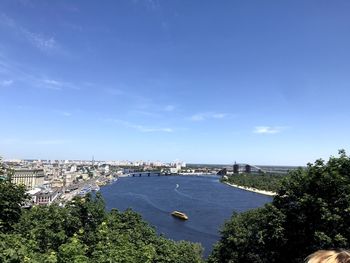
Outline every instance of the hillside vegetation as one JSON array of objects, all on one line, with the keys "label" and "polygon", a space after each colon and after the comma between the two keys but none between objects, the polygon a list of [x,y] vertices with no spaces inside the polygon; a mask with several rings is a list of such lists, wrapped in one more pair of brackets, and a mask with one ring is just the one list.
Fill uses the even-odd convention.
[{"label": "hillside vegetation", "polygon": [[202,249],[200,245],[187,242],[176,242],[157,235],[155,230],[148,225],[138,214],[130,210],[122,212],[116,210],[106,213],[101,196],[96,197],[76,198],[64,208],[54,205],[33,208],[23,212],[18,222],[12,226],[12,230],[0,233],[0,262],[131,262],[201,262],[201,255]]},{"label": "hillside vegetation", "polygon": [[279,190],[282,184],[282,180],[285,179],[286,175],[266,174],[247,174],[243,173],[245,174],[236,174],[228,176],[227,179],[223,179],[222,181],[234,184],[241,186],[252,188],[255,188],[261,190],[276,192]]},{"label": "hillside vegetation", "polygon": [[[21,208],[21,203],[27,198],[24,187],[15,185],[3,179],[0,183],[0,262],[42,262],[61,263],[74,262],[78,263],[93,262],[128,262],[132,263],[171,262],[201,262],[202,247],[198,244],[183,241],[176,242],[157,235],[156,231],[143,220],[140,215],[130,210],[123,212],[115,210],[107,212],[101,195],[97,193],[95,197],[88,195],[84,198],[76,197],[64,207],[56,205],[34,207],[28,210]],[[0,162],[0,173],[2,171]]]},{"label": "hillside vegetation", "polygon": [[238,262],[253,263],[301,263],[307,255],[319,249],[350,248],[350,158],[341,150],[338,157],[331,157],[327,163],[319,159],[313,164],[309,164],[307,168],[290,172],[290,176],[284,180],[272,202],[261,208],[238,214],[233,214],[232,218],[225,224],[221,232],[221,237],[208,261],[212,263]]}]

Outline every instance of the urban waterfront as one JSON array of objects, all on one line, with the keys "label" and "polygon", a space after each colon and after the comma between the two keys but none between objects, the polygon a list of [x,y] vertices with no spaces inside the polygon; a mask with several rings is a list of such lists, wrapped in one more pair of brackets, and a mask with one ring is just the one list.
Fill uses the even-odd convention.
[{"label": "urban waterfront", "polygon": [[[107,209],[116,208],[120,210],[131,208],[135,211],[141,214],[144,219],[154,226],[159,234],[163,234],[167,237],[176,240],[185,240],[201,243],[205,250],[203,255],[207,256],[210,252],[214,243],[219,240],[219,228],[225,221],[231,217],[233,211],[240,212],[259,207],[272,200],[271,197],[242,190],[220,183],[218,176],[152,176],[150,177],[123,177],[113,184],[101,188],[101,192],[106,202]],[[185,221],[180,220],[171,216],[171,212],[175,210],[181,211],[189,215],[189,220]]]}]

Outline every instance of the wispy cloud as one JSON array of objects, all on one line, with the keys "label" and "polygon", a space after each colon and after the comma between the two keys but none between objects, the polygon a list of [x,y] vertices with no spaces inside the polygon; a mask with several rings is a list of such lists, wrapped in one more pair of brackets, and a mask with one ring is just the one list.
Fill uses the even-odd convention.
[{"label": "wispy cloud", "polygon": [[134,115],[141,115],[146,117],[157,118],[162,117],[162,115],[158,113],[144,110],[133,110],[129,112]]},{"label": "wispy cloud", "polygon": [[53,37],[45,37],[39,34],[38,34],[22,29],[24,34],[30,43],[39,49],[46,52],[49,51],[53,50],[58,48],[58,45],[56,41]]},{"label": "wispy cloud", "polygon": [[61,86],[61,82],[60,84],[59,82],[54,80],[44,79],[43,82],[47,84],[58,86]]},{"label": "wispy cloud", "polygon": [[0,24],[9,28],[14,33],[21,37],[35,47],[42,51],[46,52],[50,52],[59,49],[59,46],[57,42],[53,36],[46,36],[31,31],[25,27],[16,22],[15,20],[4,14],[0,14]]},{"label": "wispy cloud", "polygon": [[39,86],[41,86],[48,89],[61,90],[64,88],[72,89],[76,90],[80,90],[80,87],[72,83],[68,82],[60,81],[52,79],[47,79],[38,79],[38,81],[41,85]]},{"label": "wispy cloud", "polygon": [[286,129],[286,127],[280,126],[256,126],[253,132],[259,134],[276,134],[281,132]]},{"label": "wispy cloud", "polygon": [[155,0],[145,0],[145,1],[152,10],[156,10],[160,8],[160,4],[159,1]]},{"label": "wispy cloud", "polygon": [[37,72],[41,72],[40,70],[36,70],[25,65],[16,63],[7,59],[4,56],[0,56],[0,70],[4,76],[9,79],[0,82],[0,86],[10,86],[15,82],[24,83],[28,86],[39,88],[54,90],[58,91],[66,89],[76,90],[80,90],[80,85],[73,83],[65,81],[54,79],[43,74]]},{"label": "wispy cloud", "polygon": [[65,117],[69,117],[72,116],[72,113],[67,111],[63,111],[57,110],[54,112],[60,115]]},{"label": "wispy cloud", "polygon": [[144,133],[151,132],[163,132],[170,133],[174,131],[172,128],[166,127],[153,127],[136,124],[128,122],[123,120],[115,119],[106,119],[105,121],[116,123],[125,127],[135,129],[141,132],[146,132]]},{"label": "wispy cloud", "polygon": [[167,105],[164,107],[164,111],[170,112],[175,110],[175,106],[173,105]]},{"label": "wispy cloud", "polygon": [[26,140],[15,138],[6,138],[8,139],[4,139],[0,140],[0,144],[12,145],[16,144],[25,145],[57,145],[69,143],[71,142],[70,140],[62,139],[57,139],[33,140]]},{"label": "wispy cloud", "polygon": [[0,139],[0,144],[5,145],[11,145],[19,142],[19,140],[15,138],[4,138]]},{"label": "wispy cloud", "polygon": [[49,140],[43,140],[31,141],[30,144],[43,145],[57,145],[64,144],[72,142],[68,140],[56,139],[51,139]]},{"label": "wispy cloud", "polygon": [[131,127],[136,129],[142,132],[163,132],[170,133],[174,131],[172,128],[155,128],[147,127],[140,125],[135,125],[131,126]]},{"label": "wispy cloud", "polygon": [[225,113],[223,113],[205,112],[203,113],[199,113],[192,115],[189,119],[192,121],[203,121],[209,119],[223,119],[227,117],[229,115]]},{"label": "wispy cloud", "polygon": [[118,96],[118,95],[122,95],[124,94],[123,90],[116,88],[106,88],[105,90],[108,94]]},{"label": "wispy cloud", "polygon": [[160,8],[160,4],[159,1],[155,0],[133,0],[133,3],[136,4],[142,4],[146,6],[148,8],[152,10],[158,10]]},{"label": "wispy cloud", "polygon": [[12,80],[4,80],[0,82],[0,86],[6,87],[11,85],[15,82]]},{"label": "wispy cloud", "polygon": [[134,115],[141,115],[147,117],[155,118],[159,118],[164,117],[164,114],[167,113],[169,114],[175,111],[176,107],[173,105],[165,105],[167,106],[148,104],[150,105],[145,105],[144,109],[139,109],[131,110],[130,113]]}]

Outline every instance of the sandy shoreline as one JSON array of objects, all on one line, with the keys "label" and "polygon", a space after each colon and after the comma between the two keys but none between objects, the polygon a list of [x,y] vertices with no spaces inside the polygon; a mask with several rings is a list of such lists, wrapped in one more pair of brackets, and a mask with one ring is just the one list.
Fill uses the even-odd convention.
[{"label": "sandy shoreline", "polygon": [[243,190],[250,191],[256,193],[262,194],[264,195],[273,196],[277,195],[277,193],[269,191],[254,189],[256,188],[252,188],[241,186],[234,184],[226,182],[223,182],[226,184],[230,186],[238,188]]}]

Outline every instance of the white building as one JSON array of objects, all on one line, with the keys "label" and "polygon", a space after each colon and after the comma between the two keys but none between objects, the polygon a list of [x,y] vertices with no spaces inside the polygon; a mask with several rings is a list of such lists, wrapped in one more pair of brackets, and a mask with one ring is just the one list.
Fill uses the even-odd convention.
[{"label": "white building", "polygon": [[14,173],[11,177],[11,182],[12,182],[19,185],[25,185],[27,189],[33,189],[38,186],[40,186],[44,184],[44,177],[45,179],[44,170],[42,169],[27,169],[19,168],[21,169],[16,169],[15,168]]}]

